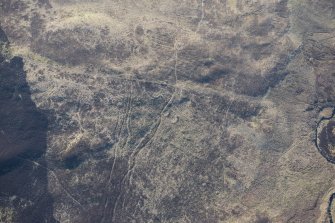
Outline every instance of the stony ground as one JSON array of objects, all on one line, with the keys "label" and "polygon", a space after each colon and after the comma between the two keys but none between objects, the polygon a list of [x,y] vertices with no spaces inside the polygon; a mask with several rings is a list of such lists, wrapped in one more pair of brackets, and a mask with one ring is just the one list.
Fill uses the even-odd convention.
[{"label": "stony ground", "polygon": [[[32,211],[46,203],[49,211],[42,215],[37,211],[33,222],[105,223],[114,222],[201,222],[256,223],[279,222],[298,223],[331,222],[333,209],[329,199],[335,191],[335,166],[316,147],[321,118],[331,118],[335,104],[335,2],[331,0],[161,0],[0,0],[0,23],[6,37],[0,39],[10,44],[2,44],[2,66],[8,66],[19,57],[23,58],[24,68],[12,72],[24,73],[35,112],[43,114],[48,120],[43,155],[29,157],[30,145],[23,148],[26,152],[15,158],[21,161],[0,174],[0,222],[24,222],[25,215],[32,216]],[[17,185],[17,177],[23,177],[19,184],[28,185],[24,191],[30,196],[11,190],[9,185]],[[20,84],[13,81],[13,89],[20,88]],[[0,152],[8,150],[2,146]]]}]

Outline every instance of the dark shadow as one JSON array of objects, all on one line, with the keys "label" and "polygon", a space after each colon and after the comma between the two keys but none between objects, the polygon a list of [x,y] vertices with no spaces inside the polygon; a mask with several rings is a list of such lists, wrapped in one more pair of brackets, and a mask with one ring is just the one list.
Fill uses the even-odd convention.
[{"label": "dark shadow", "polygon": [[[5,60],[6,56],[0,50],[0,155],[0,207],[1,217],[0,222],[17,222],[28,223],[57,222],[53,216],[53,200],[48,190],[47,166],[44,155],[47,147],[47,130],[48,124],[46,116],[38,109],[32,100],[29,86],[26,80],[26,74],[23,69],[23,59],[19,57],[14,57],[9,60]],[[0,27],[0,44],[1,48],[7,47],[8,43],[7,37]]]}]

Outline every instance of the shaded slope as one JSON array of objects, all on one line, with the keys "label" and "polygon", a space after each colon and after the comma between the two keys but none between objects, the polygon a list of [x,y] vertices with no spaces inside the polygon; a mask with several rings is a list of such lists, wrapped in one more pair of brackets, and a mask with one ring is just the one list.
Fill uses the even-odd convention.
[{"label": "shaded slope", "polygon": [[[26,81],[26,76],[23,67],[23,59],[19,57],[14,57],[9,61],[5,60],[5,56],[0,54],[0,87],[0,174],[0,222],[23,222],[27,223],[52,222],[56,222],[53,218],[52,199],[48,191],[47,171],[45,162],[43,156],[46,150],[46,142],[47,120],[43,113],[37,109],[35,104],[31,99],[31,95],[29,87]],[[0,41],[6,41],[5,45],[9,44],[4,32],[0,27]]]}]

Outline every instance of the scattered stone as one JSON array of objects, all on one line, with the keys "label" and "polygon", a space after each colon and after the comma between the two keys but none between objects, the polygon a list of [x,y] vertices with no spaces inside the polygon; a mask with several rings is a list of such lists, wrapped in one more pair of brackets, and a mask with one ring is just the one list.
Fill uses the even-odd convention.
[{"label": "scattered stone", "polygon": [[332,107],[327,107],[325,108],[320,112],[319,117],[322,118],[328,119],[332,117],[334,112],[334,108]]}]

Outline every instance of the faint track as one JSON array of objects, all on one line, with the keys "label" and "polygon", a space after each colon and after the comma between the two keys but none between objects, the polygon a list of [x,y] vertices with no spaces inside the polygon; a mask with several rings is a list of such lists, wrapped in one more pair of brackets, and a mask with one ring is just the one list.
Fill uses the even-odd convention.
[{"label": "faint track", "polygon": [[25,158],[19,157],[17,158],[27,162],[32,163],[30,164],[35,165],[44,169],[51,173],[53,173],[52,174],[62,189],[69,198],[83,210],[86,211],[85,209],[79,201],[72,196],[70,192],[68,192],[62,184],[58,177],[57,176],[54,171],[47,167],[42,165],[39,163],[38,162],[27,159]]},{"label": "faint track", "polygon": [[[123,123],[126,122],[127,134],[126,138],[124,142],[120,147],[121,150],[126,146],[130,137],[131,132],[130,127],[130,118],[132,105],[133,97],[133,87],[131,82],[129,96],[127,102],[126,114],[124,119],[123,119],[121,129],[120,127],[119,139],[124,124]],[[119,193],[113,207],[112,214],[112,218],[113,218],[112,222],[114,222],[115,217],[116,209],[118,205],[120,198],[122,195],[121,190],[122,192],[122,185],[123,180],[127,174],[128,172],[127,170],[127,172],[122,178],[119,189]],[[109,178],[108,187],[111,185],[111,180],[112,178],[115,165],[115,160],[117,156],[117,151],[119,146],[119,142],[115,149],[113,166],[112,167]],[[109,198],[106,198],[104,214],[102,218],[101,223],[103,223],[105,218],[105,211],[108,206],[109,202]]]},{"label": "faint track", "polygon": [[205,3],[204,5],[205,0],[202,0],[201,3],[201,17],[199,22],[197,26],[196,32],[198,32],[200,28],[200,27],[203,22],[205,16],[204,9]]},{"label": "faint track", "polygon": [[[106,189],[110,188],[112,179],[114,172],[116,161],[118,154],[119,146],[122,150],[127,143],[129,139],[130,134],[130,122],[131,106],[133,98],[132,99],[133,91],[133,87],[131,82],[130,87],[130,92],[127,100],[126,113],[124,118],[122,118],[119,131],[117,135],[118,142],[114,150],[113,157],[113,162],[112,167],[109,174],[109,178],[107,182]],[[103,215],[100,221],[100,223],[106,222],[105,221],[106,212],[108,205],[109,207],[110,200],[108,196],[105,200],[104,204],[104,208]],[[124,125],[125,121],[126,122],[127,134],[125,142],[120,146],[120,139]],[[116,201],[114,204],[112,215],[113,217],[115,214],[116,208],[119,198],[121,195],[121,190],[122,184],[120,184],[120,192]],[[118,118],[117,126],[118,126],[119,120],[121,118]],[[116,126],[115,131],[117,131],[117,127]]]},{"label": "faint track", "polygon": [[[132,184],[132,178],[134,169],[136,165],[136,160],[137,156],[141,151],[144,148],[150,143],[155,136],[161,124],[162,120],[163,114],[168,108],[172,103],[176,93],[176,88],[174,88],[174,90],[171,96],[160,112],[159,117],[155,124],[152,125],[149,131],[140,141],[131,154],[128,161],[128,169],[126,173],[123,177],[121,181],[120,187],[128,185],[128,186]],[[178,46],[176,42],[175,45],[175,63],[174,68],[175,84],[177,84],[178,80],[178,72],[177,68],[178,64]],[[122,194],[123,193],[120,192],[113,208],[112,217],[112,222],[115,222],[115,216],[116,210],[121,198]],[[127,117],[129,117],[130,113],[131,101],[130,99],[129,106],[130,106],[128,110],[127,111]],[[127,125],[128,133],[130,133],[129,120],[129,118],[127,118]],[[123,201],[122,207],[124,207],[125,198]],[[127,143],[128,139],[122,147],[123,148]],[[126,182],[127,179],[127,184]],[[121,191],[121,187],[120,190]]]}]

